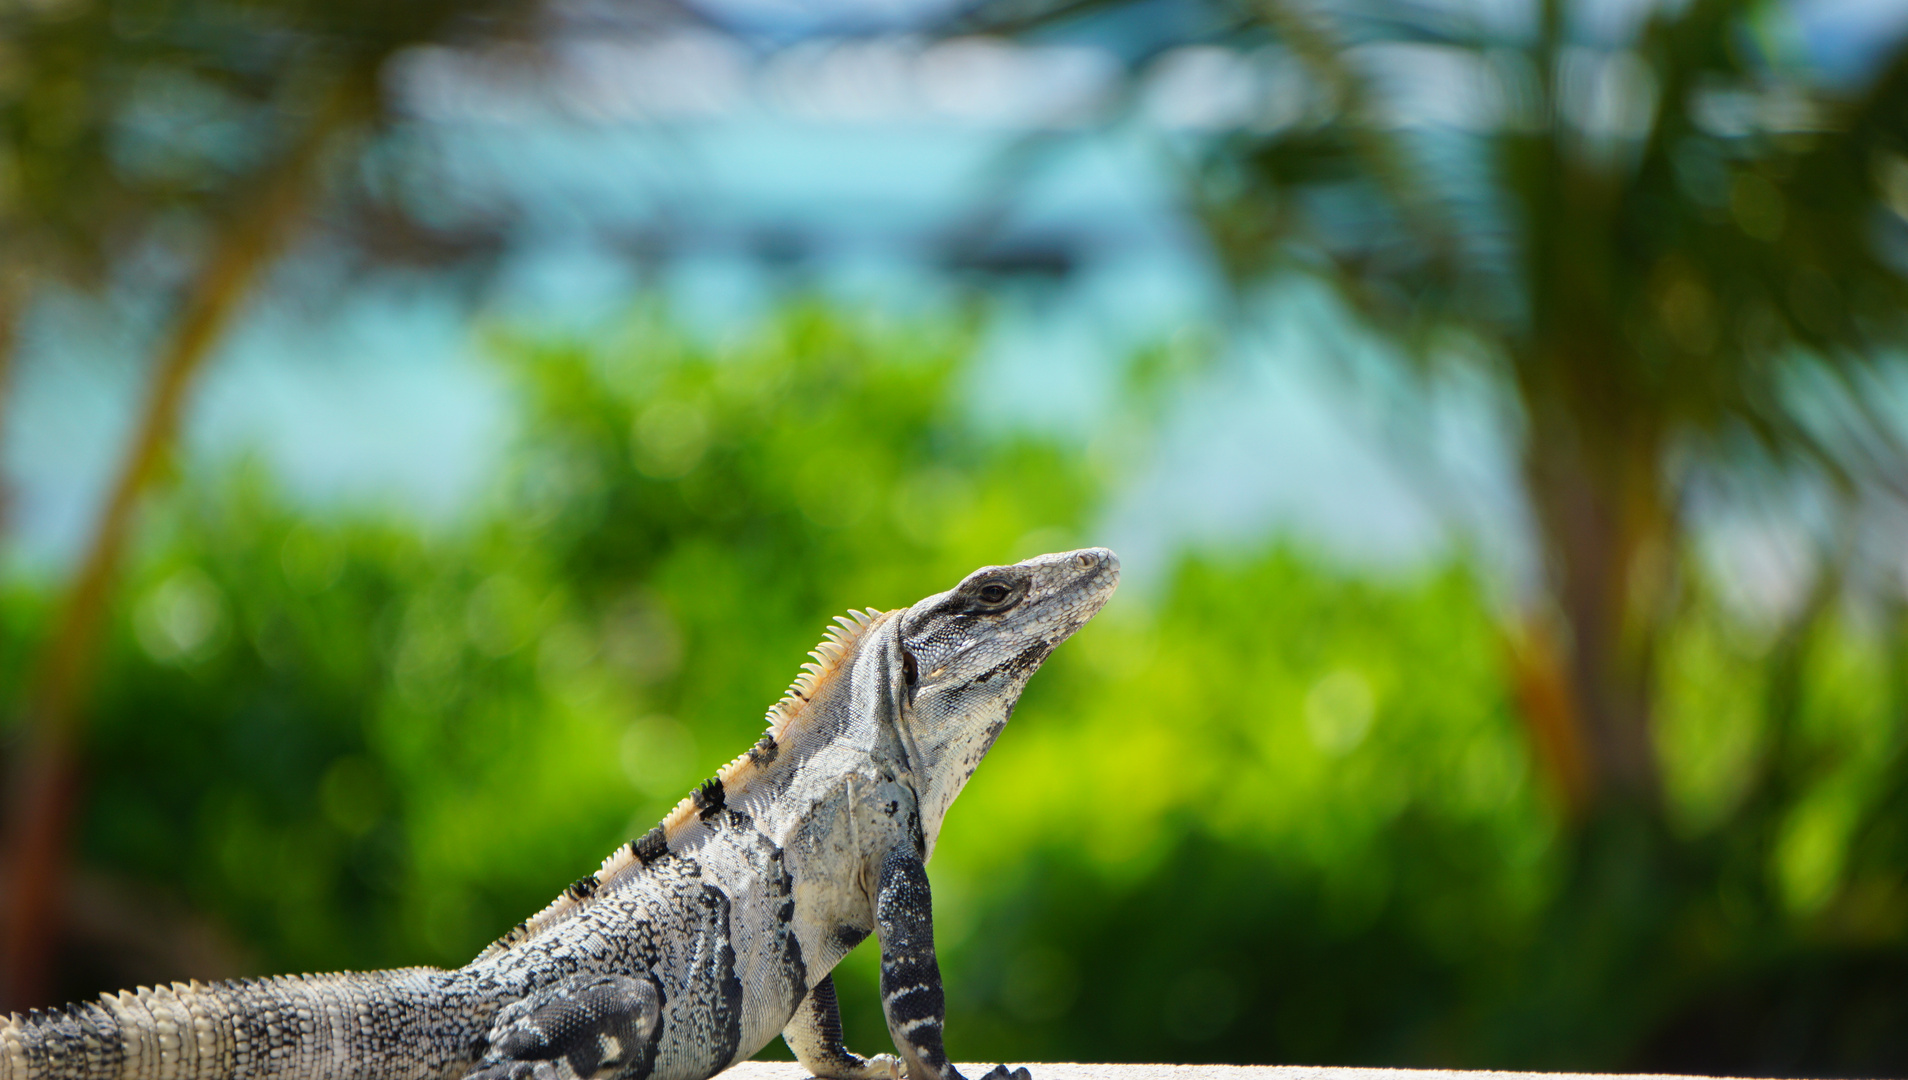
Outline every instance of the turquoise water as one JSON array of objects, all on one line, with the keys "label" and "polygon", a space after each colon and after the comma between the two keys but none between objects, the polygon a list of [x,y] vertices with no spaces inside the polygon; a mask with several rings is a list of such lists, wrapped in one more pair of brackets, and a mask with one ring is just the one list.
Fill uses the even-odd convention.
[{"label": "turquoise water", "polygon": [[[392,67],[390,85],[404,118],[370,156],[362,174],[439,227],[486,237],[495,261],[445,272],[362,269],[320,228],[286,260],[228,337],[195,394],[184,436],[190,468],[249,452],[267,463],[298,496],[326,505],[369,505],[448,522],[482,492],[512,426],[510,394],[481,356],[489,329],[603,333],[646,295],[709,335],[731,332],[784,296],[821,294],[849,307],[903,319],[986,296],[990,327],[968,403],[1000,423],[1065,431],[1109,463],[1118,491],[1098,540],[1122,546],[1135,581],[1184,542],[1246,543],[1281,529],[1356,562],[1407,563],[1459,543],[1480,548],[1514,588],[1530,576],[1512,470],[1513,425],[1487,385],[1458,382],[1413,391],[1325,298],[1298,285],[1259,299],[1218,360],[1174,390],[1156,432],[1136,438],[1117,394],[1118,368],[1136,347],[1204,341],[1234,309],[1177,191],[1198,139],[1233,125],[1292,121],[1280,81],[1249,55],[1191,48],[1167,55],[1130,83],[1113,53],[1088,45],[1015,46],[892,35],[852,43],[813,38],[775,49],[696,29],[640,39],[579,40],[560,47],[556,76],[529,76],[503,59],[421,50]],[[32,572],[55,572],[73,558],[117,457],[154,335],[165,259],[150,259],[105,297],[51,296],[31,314],[0,439],[11,509],[9,563]],[[1908,5],[1854,0],[1800,3],[1782,32],[1835,71],[1858,71],[1899,28]],[[1457,129],[1489,112],[1440,66],[1388,57],[1401,82],[1399,122]],[[764,2],[741,8],[800,29],[817,9]],[[1502,20],[1515,4],[1480,8]]]}]

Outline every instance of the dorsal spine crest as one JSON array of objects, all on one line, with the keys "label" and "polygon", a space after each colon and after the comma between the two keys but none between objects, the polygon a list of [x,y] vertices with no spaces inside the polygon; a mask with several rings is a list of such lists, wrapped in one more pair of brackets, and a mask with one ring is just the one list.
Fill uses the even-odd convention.
[{"label": "dorsal spine crest", "polygon": [[862,637],[885,613],[870,608],[834,617],[837,625],[829,626],[785,694],[767,712],[768,731],[750,749],[722,767],[714,777],[700,785],[674,807],[659,824],[641,838],[622,845],[606,858],[597,872],[575,882],[549,904],[481,952],[479,961],[519,944],[579,910],[626,873],[637,872],[671,852],[670,843],[692,823],[712,819],[735,796],[746,792],[753,778],[775,764],[792,728],[800,724],[816,694],[839,672],[842,663]]}]

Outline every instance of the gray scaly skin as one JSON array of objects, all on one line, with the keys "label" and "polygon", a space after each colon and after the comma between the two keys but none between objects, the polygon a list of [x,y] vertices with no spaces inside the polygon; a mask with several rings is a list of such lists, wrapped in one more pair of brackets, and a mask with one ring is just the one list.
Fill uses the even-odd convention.
[{"label": "gray scaly skin", "polygon": [[[779,1032],[809,1072],[833,1080],[962,1080],[943,1048],[944,996],[934,950],[927,863],[949,807],[1005,724],[1027,680],[1052,650],[1100,610],[1118,582],[1118,560],[1106,549],[1088,549],[978,570],[954,588],[899,611],[844,617],[770,716],[770,732],[663,819],[461,970],[419,968],[144,988],[0,1021],[0,1080],[210,1080],[229,1077],[322,1080],[702,1080],[757,1052]],[[871,932],[880,940],[882,1005],[899,1056],[858,1057],[844,1048],[830,970]],[[997,1067],[983,1080],[1028,1080],[1026,1070]]]}]

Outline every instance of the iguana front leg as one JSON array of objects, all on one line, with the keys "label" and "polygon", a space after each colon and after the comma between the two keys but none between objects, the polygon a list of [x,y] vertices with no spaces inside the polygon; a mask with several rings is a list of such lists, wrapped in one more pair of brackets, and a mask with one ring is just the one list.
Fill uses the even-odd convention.
[{"label": "iguana front leg", "polygon": [[[934,948],[930,888],[922,858],[916,852],[897,847],[889,852],[880,869],[875,900],[875,924],[881,950],[880,988],[883,1008],[892,1039],[906,1061],[908,1080],[965,1080],[947,1058],[943,1041],[945,996]],[[1009,1069],[999,1064],[981,1080],[1032,1080],[1026,1068]]]},{"label": "iguana front leg", "polygon": [[901,1061],[893,1055],[883,1054],[863,1059],[844,1046],[838,1001],[830,974],[812,988],[783,1032],[783,1038],[801,1065],[814,1076],[828,1080],[901,1080],[903,1073]]}]

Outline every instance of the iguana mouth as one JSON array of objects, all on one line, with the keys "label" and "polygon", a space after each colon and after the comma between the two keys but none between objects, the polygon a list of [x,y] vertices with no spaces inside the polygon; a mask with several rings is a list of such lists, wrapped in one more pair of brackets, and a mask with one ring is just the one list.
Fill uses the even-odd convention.
[{"label": "iguana mouth", "polygon": [[[1045,638],[1048,651],[1063,642],[1097,613],[1111,597],[1119,581],[1121,565],[1117,555],[1109,549],[1101,547],[1083,549],[1063,554],[1077,570],[1078,576],[1060,589],[1035,602],[1038,609],[1060,611],[1060,626]],[[1044,652],[1035,663],[1045,659]]]}]

